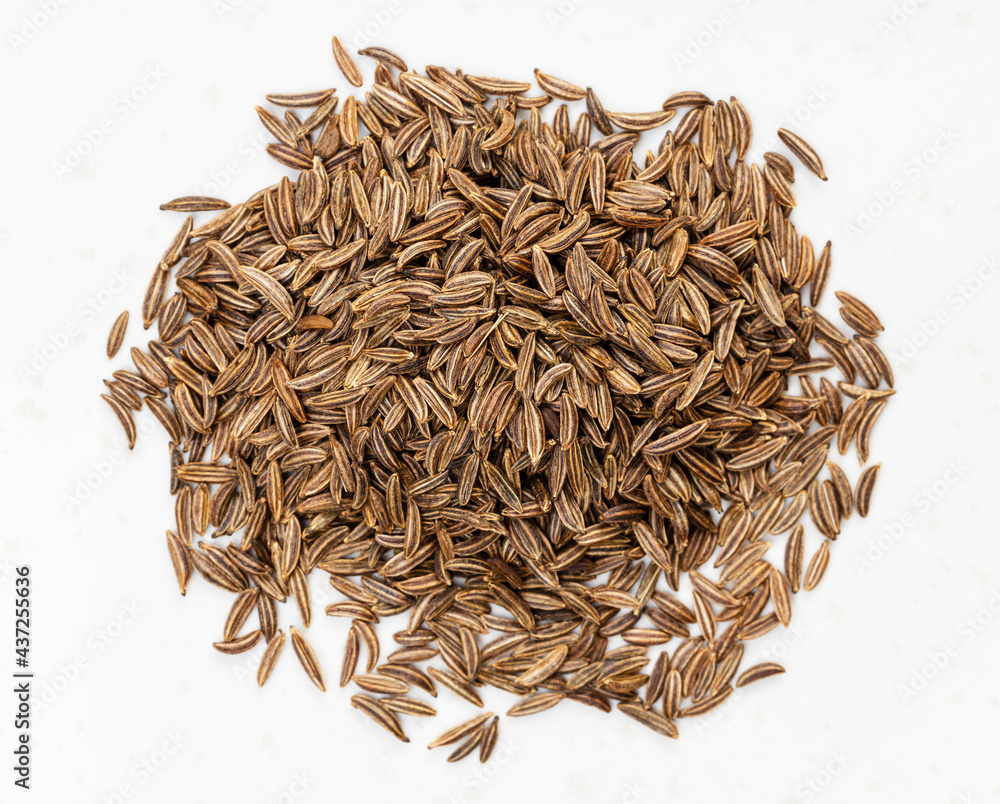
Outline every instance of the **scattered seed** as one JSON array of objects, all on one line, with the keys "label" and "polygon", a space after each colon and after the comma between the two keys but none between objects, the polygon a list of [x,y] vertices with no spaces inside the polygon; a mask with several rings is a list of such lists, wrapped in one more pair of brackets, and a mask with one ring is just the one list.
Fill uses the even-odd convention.
[{"label": "scattered seed", "polygon": [[858,512],[861,517],[866,517],[869,511],[872,493],[874,486],[881,464],[877,464],[868,467],[863,471],[858,481],[855,492],[855,502]]},{"label": "scattered seed", "polygon": [[108,358],[113,359],[119,350],[123,342],[129,318],[129,311],[124,311],[118,316],[113,324],[108,337],[106,349]]},{"label": "scattered seed", "polygon": [[257,674],[257,679],[258,685],[262,687],[270,675],[285,643],[285,636],[283,632],[279,630],[268,642],[260,663]]},{"label": "scattered seed", "polygon": [[325,684],[320,666],[314,651],[310,645],[294,626],[290,626],[290,630],[292,646],[295,653],[310,679],[320,690],[325,691]]},{"label": "scattered seed", "polygon": [[821,161],[813,148],[801,137],[790,130],[779,128],[777,132],[780,139],[809,170],[824,181],[828,180]]},{"label": "scattered seed", "polygon": [[356,87],[361,87],[363,83],[363,78],[358,68],[351,57],[338,38],[335,35],[332,39],[332,46],[335,59],[338,67],[349,83]]},{"label": "scattered seed", "polygon": [[784,673],[785,669],[779,664],[772,662],[763,662],[749,668],[740,675],[736,682],[735,687],[740,688],[773,675]]}]

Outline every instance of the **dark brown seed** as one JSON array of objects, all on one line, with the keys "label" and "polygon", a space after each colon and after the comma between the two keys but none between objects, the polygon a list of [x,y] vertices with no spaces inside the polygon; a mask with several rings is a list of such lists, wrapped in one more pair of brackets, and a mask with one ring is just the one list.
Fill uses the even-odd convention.
[{"label": "dark brown seed", "polygon": [[790,623],[792,614],[789,583],[779,570],[772,568],[768,580],[768,588],[774,609],[781,623],[787,627]]},{"label": "dark brown seed", "polygon": [[225,621],[223,632],[223,641],[230,641],[234,639],[256,606],[259,595],[259,590],[252,588],[239,593]]},{"label": "dark brown seed", "polygon": [[352,624],[352,632],[356,632],[361,641],[365,645],[366,651],[366,672],[371,673],[378,662],[380,650],[378,638],[374,628],[369,622],[362,620],[355,620]]},{"label": "dark brown seed", "polygon": [[663,696],[664,702],[663,701],[664,714],[668,720],[672,720],[678,716],[682,697],[682,678],[681,674],[678,670],[674,669],[667,674]]},{"label": "dark brown seed", "polygon": [[124,311],[118,316],[113,324],[108,337],[106,349],[108,358],[113,359],[119,350],[123,342],[129,317],[128,311]]},{"label": "dark brown seed", "polygon": [[653,710],[646,710],[641,704],[630,702],[620,702],[617,707],[620,711],[660,734],[674,739],[678,738],[679,733],[673,721],[662,714]]},{"label": "dark brown seed", "polygon": [[820,158],[813,148],[803,139],[795,133],[779,127],[777,134],[781,140],[810,171],[826,182],[827,177]]},{"label": "dark brown seed", "polygon": [[448,756],[447,760],[449,763],[459,761],[467,756],[480,746],[484,733],[484,727],[480,726],[465,738],[453,752]]},{"label": "dark brown seed", "polygon": [[294,93],[271,93],[266,95],[266,99],[270,102],[280,106],[293,108],[312,107],[318,107],[327,101],[334,93],[334,89],[327,89],[312,92]]},{"label": "dark brown seed", "polygon": [[494,717],[485,728],[480,745],[479,758],[481,763],[486,763],[490,758],[498,740],[499,726],[499,717]]},{"label": "dark brown seed", "polygon": [[175,532],[167,530],[167,543],[178,584],[182,595],[186,595],[186,588],[190,578],[192,569],[187,547]]},{"label": "dark brown seed", "polygon": [[569,101],[580,100],[584,98],[585,94],[585,90],[575,85],[541,72],[537,68],[534,73],[540,89],[544,92],[554,97]]},{"label": "dark brown seed", "polygon": [[867,517],[870,507],[871,497],[878,472],[882,464],[877,464],[868,467],[863,471],[858,481],[855,492],[855,502],[858,512],[861,517]]},{"label": "dark brown seed", "polygon": [[409,690],[409,686],[404,682],[394,678],[377,674],[361,674],[359,675],[354,675],[352,679],[358,686],[367,691],[383,695],[401,695],[406,694]]},{"label": "dark brown seed", "polygon": [[566,697],[563,693],[549,692],[531,695],[525,698],[519,703],[512,707],[507,713],[508,716],[513,717],[525,716],[538,713],[553,707]]},{"label": "dark brown seed", "polygon": [[493,712],[488,712],[470,719],[448,730],[433,740],[428,745],[429,749],[446,745],[454,744],[468,735],[475,732],[479,728],[487,721],[495,716]]},{"label": "dark brown seed", "polygon": [[820,255],[817,259],[811,282],[810,299],[810,303],[814,308],[819,304],[828,280],[831,262],[831,242],[827,241]]},{"label": "dark brown seed", "polygon": [[221,199],[204,196],[185,196],[174,199],[160,206],[160,210],[166,210],[187,212],[224,210],[230,207],[229,203]]},{"label": "dark brown seed", "polygon": [[824,574],[829,561],[829,541],[824,541],[818,551],[814,554],[807,567],[803,584],[804,591],[810,591],[818,585]]},{"label": "dark brown seed", "polygon": [[687,707],[681,708],[677,716],[682,717],[693,717],[702,715],[716,708],[726,701],[733,691],[732,687],[727,686],[707,697],[700,698],[697,702]]},{"label": "dark brown seed", "polygon": [[213,643],[213,647],[220,652],[227,654],[233,655],[245,652],[253,648],[259,640],[262,635],[261,631],[256,630],[240,637],[236,637],[229,641],[217,642]]},{"label": "dark brown seed", "polygon": [[332,46],[335,59],[338,67],[349,83],[356,87],[361,87],[363,83],[363,78],[359,70],[347,51],[335,35],[332,39]]},{"label": "dark brown seed", "polygon": [[802,576],[804,555],[804,529],[802,525],[796,525],[786,542],[785,555],[785,574],[789,581],[790,588],[793,593],[799,591]]},{"label": "dark brown seed", "polygon": [[168,267],[162,263],[153,272],[143,300],[142,309],[143,326],[147,330],[158,316],[162,307],[168,278]]},{"label": "dark brown seed", "polygon": [[409,738],[404,733],[396,715],[377,700],[365,695],[352,695],[351,702],[352,706],[363,713],[402,742],[409,742]]},{"label": "dark brown seed", "polygon": [[111,407],[123,429],[126,435],[129,449],[133,449],[135,445],[137,437],[137,429],[131,413],[120,401],[109,395],[103,394],[100,396]]},{"label": "dark brown seed", "polygon": [[285,643],[285,634],[280,630],[269,640],[259,666],[257,674],[257,679],[258,685],[262,687],[269,677]]},{"label": "dark brown seed", "polygon": [[515,683],[524,687],[531,687],[543,681],[556,671],[565,659],[570,649],[567,645],[560,645],[542,657],[520,675]]},{"label": "dark brown seed", "polygon": [[326,689],[321,668],[315,653],[310,645],[294,626],[290,626],[292,646],[299,660],[310,679],[322,692]]},{"label": "dark brown seed", "polygon": [[668,110],[685,107],[700,107],[713,104],[711,99],[703,93],[696,91],[682,91],[673,94],[664,102],[662,108]]},{"label": "dark brown seed", "polygon": [[656,128],[668,122],[676,113],[672,110],[664,110],[659,112],[635,113],[607,113],[607,118],[613,125],[628,131],[638,132]]},{"label": "dark brown seed", "polygon": [[449,671],[430,667],[427,670],[428,674],[436,681],[456,694],[477,706],[482,707],[483,701],[471,684]]},{"label": "dark brown seed", "polygon": [[410,716],[429,717],[436,716],[437,712],[434,708],[427,704],[405,696],[396,695],[394,696],[387,696],[380,699],[380,703],[386,708],[393,712]]},{"label": "dark brown seed", "polygon": [[396,54],[384,48],[375,46],[371,46],[358,51],[359,55],[367,56],[394,68],[404,73],[408,70],[406,63]]},{"label": "dark brown seed", "polygon": [[345,687],[354,675],[357,664],[359,653],[359,640],[356,631],[352,628],[348,633],[347,641],[344,653],[340,678],[340,686]]},{"label": "dark brown seed", "polygon": [[737,688],[743,687],[749,684],[776,674],[780,674],[785,672],[784,668],[779,664],[772,662],[764,662],[749,668],[740,675],[735,684]]}]

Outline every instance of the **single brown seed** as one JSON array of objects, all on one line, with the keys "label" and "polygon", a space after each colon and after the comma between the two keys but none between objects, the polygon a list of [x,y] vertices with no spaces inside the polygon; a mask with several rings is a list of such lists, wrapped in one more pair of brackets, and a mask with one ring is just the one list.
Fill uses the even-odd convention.
[{"label": "single brown seed", "polygon": [[284,646],[285,640],[285,636],[283,632],[279,630],[275,634],[268,642],[260,663],[257,674],[257,684],[262,687],[269,677],[278,658]]},{"label": "single brown seed", "polygon": [[429,717],[436,716],[437,712],[433,707],[420,701],[400,695],[386,696],[380,699],[380,703],[386,708],[395,713],[412,716]]},{"label": "single brown seed", "polygon": [[513,717],[525,716],[538,713],[546,710],[558,704],[566,696],[562,693],[556,692],[550,692],[548,693],[539,693],[526,697],[519,703],[512,707],[507,713],[508,716]]},{"label": "single brown seed", "polygon": [[810,591],[816,587],[822,578],[824,574],[829,561],[829,541],[824,541],[819,549],[812,558],[806,570],[803,587],[806,591]]},{"label": "single brown seed", "polygon": [[229,203],[221,199],[204,196],[185,196],[174,199],[160,206],[161,210],[179,211],[186,212],[207,211],[224,210],[230,207]]},{"label": "single brown seed", "polygon": [[245,652],[253,648],[259,640],[262,635],[261,631],[256,630],[237,638],[228,641],[212,643],[217,650],[223,653],[232,655]]},{"label": "single brown seed", "polygon": [[259,593],[259,589],[251,588],[239,593],[225,621],[223,632],[223,640],[228,642],[235,638],[257,604]]},{"label": "single brown seed", "polygon": [[398,719],[395,714],[377,700],[361,694],[352,696],[351,701],[352,706],[362,712],[379,725],[403,742],[409,742],[409,738],[404,733]]},{"label": "single brown seed", "polygon": [[335,35],[332,39],[332,47],[336,63],[341,72],[350,84],[356,87],[361,87],[363,83],[363,78],[359,70],[347,51]]},{"label": "single brown seed", "polygon": [[485,728],[480,745],[479,758],[481,763],[486,763],[490,758],[497,743],[499,731],[499,717],[494,717]]},{"label": "single brown seed", "polygon": [[796,525],[786,543],[784,568],[785,566],[785,574],[789,581],[790,590],[794,593],[800,589],[802,576],[804,555],[804,529],[802,525]]},{"label": "single brown seed", "polygon": [[772,662],[763,662],[752,667],[743,672],[737,680],[735,686],[739,688],[759,680],[778,674],[785,672],[784,668],[779,664]]},{"label": "single brown seed", "polygon": [[265,96],[268,101],[277,105],[291,108],[314,107],[318,107],[327,101],[334,93],[334,89],[328,89],[311,92],[295,93],[270,93]]},{"label": "single brown seed", "polygon": [[322,692],[326,689],[321,668],[315,653],[310,645],[294,626],[290,626],[290,630],[292,646],[295,653],[310,679]]},{"label": "single brown seed", "polygon": [[877,464],[868,467],[863,471],[858,481],[855,492],[855,502],[858,512],[861,517],[867,517],[870,507],[871,497],[875,483],[881,464]]},{"label": "single brown seed", "polygon": [[358,51],[359,55],[370,57],[386,65],[393,67],[403,73],[407,72],[408,68],[405,62],[396,54],[384,48],[375,46],[371,46]]},{"label": "single brown seed", "polygon": [[339,683],[341,687],[345,687],[350,681],[355,673],[359,656],[359,640],[356,629],[352,628],[348,633],[347,641],[343,657],[340,679]]},{"label": "single brown seed", "polygon": [[113,359],[119,350],[123,342],[129,318],[129,311],[123,311],[115,320],[109,333],[106,349],[107,355],[109,359]]},{"label": "single brown seed", "polygon": [[780,139],[809,170],[824,181],[828,180],[821,161],[813,148],[801,137],[790,130],[779,128],[777,132]]},{"label": "single brown seed", "polygon": [[186,595],[186,588],[191,576],[191,564],[187,545],[183,542],[177,534],[169,530],[166,532],[168,548],[178,584],[182,595]]},{"label": "single brown seed", "polygon": [[540,89],[544,92],[554,97],[569,101],[582,100],[586,94],[585,90],[573,84],[546,74],[537,69],[533,72]]}]

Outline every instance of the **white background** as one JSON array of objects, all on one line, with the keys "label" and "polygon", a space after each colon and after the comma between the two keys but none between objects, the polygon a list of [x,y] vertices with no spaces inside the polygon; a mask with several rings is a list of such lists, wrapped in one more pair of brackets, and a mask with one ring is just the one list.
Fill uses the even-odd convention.
[{"label": "white background", "polygon": [[[0,21],[1,152],[0,251],[2,266],[0,441],[3,505],[0,639],[3,673],[12,670],[13,566],[32,566],[35,697],[33,789],[27,794],[12,785],[13,694],[0,691],[0,800],[58,802],[479,801],[682,802],[1000,802],[996,753],[1000,708],[1000,542],[997,537],[998,357],[998,201],[996,167],[999,6],[992,2],[722,0],[705,4],[628,0],[423,2],[402,0],[374,23],[385,2],[182,0],[165,3],[5,0]],[[146,342],[138,309],[149,274],[183,216],[156,210],[169,197],[208,192],[236,201],[277,180],[283,169],[265,156],[254,109],[266,93],[346,86],[329,52],[333,32],[351,46],[366,26],[414,67],[434,62],[483,74],[530,78],[534,66],[596,89],[611,110],[647,111],[681,88],[740,98],[753,116],[758,155],[779,125],[795,128],[821,152],[831,181],[822,183],[797,167],[795,223],[817,243],[834,240],[831,288],[854,291],[880,312],[899,390],[874,432],[872,460],[884,462],[870,518],[846,522],[820,589],[796,599],[795,630],[772,633],[755,648],[784,663],[789,673],[751,687],[720,716],[682,723],[680,741],[665,741],[619,714],[606,715],[569,703],[531,719],[502,719],[497,759],[479,779],[474,757],[453,766],[423,747],[438,732],[472,714],[471,706],[437,698],[440,718],[406,723],[413,743],[402,746],[353,710],[336,682],[347,622],[317,616],[308,633],[332,683],[324,696],[310,684],[288,648],[263,691],[245,661],[213,652],[230,598],[195,578],[185,599],[178,596],[162,534],[173,521],[165,437],[149,416],[134,453],[126,453],[118,424],[100,398],[102,379],[126,364],[127,346]],[[125,308],[133,312],[125,349],[112,366],[103,353],[110,323]],[[91,149],[86,136],[106,117],[111,130]],[[499,692],[486,703],[503,713],[514,700]],[[327,602],[315,576],[316,611]],[[282,626],[298,620],[286,606]]]}]

